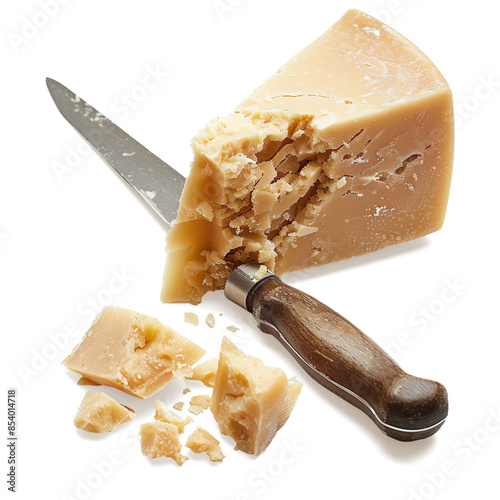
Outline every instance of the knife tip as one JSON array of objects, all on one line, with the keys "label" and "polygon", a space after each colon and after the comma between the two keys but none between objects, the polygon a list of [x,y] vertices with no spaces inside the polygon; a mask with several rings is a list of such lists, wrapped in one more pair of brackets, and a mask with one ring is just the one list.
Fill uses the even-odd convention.
[{"label": "knife tip", "polygon": [[46,77],[45,80],[47,86],[49,90],[53,89],[58,83],[57,81],[49,77]]}]

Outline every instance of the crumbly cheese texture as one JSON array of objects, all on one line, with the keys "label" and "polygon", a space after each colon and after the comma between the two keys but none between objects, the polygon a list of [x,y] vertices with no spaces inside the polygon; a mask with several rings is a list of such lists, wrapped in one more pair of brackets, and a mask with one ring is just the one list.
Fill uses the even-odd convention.
[{"label": "crumbly cheese texture", "polygon": [[142,424],[140,430],[141,445],[142,453],[150,459],[165,457],[172,458],[178,465],[182,465],[188,458],[180,453],[182,446],[179,440],[179,430],[174,424],[158,421]]},{"label": "crumbly cheese texture", "polygon": [[219,441],[207,431],[199,426],[188,438],[186,442],[186,447],[190,449],[195,453],[206,453],[212,462],[222,462],[225,457],[222,452]]},{"label": "crumbly cheese texture", "polygon": [[156,319],[127,309],[116,307],[106,307],[99,314],[81,342],[63,362],[67,368],[99,384],[111,386],[142,399],[149,397],[161,389],[175,376],[184,376],[191,373],[191,368],[206,352],[194,343],[162,324]]},{"label": "crumbly cheese texture", "polygon": [[88,432],[99,433],[106,433],[112,431],[122,424],[135,418],[135,412],[117,402],[109,396],[101,392],[87,391],[81,403],[74,420],[74,425],[78,428]]},{"label": "crumbly cheese texture", "polygon": [[193,139],[194,159],[182,196],[177,220],[167,237],[167,259],[161,300],[198,303],[207,291],[223,288],[228,275],[235,266],[253,259],[278,274],[316,266],[370,252],[431,233],[442,226],[447,204],[453,157],[453,113],[451,92],[446,81],[431,61],[416,47],[390,27],[357,10],[350,10],[336,24],[282,67],[238,107],[232,115],[212,121]]},{"label": "crumbly cheese texture", "polygon": [[210,406],[212,412],[222,434],[232,437],[236,443],[235,449],[257,456],[264,451],[271,442],[277,432],[287,421],[294,407],[303,385],[295,379],[289,380],[281,369],[268,367],[259,359],[252,356],[247,356],[224,336],[221,348],[218,369]]},{"label": "crumbly cheese texture", "polygon": [[159,421],[175,425],[177,428],[180,435],[184,432],[184,428],[193,421],[189,416],[185,419],[184,419],[175,413],[169,410],[165,404],[160,401],[156,400],[155,403],[155,413],[154,418]]},{"label": "crumbly cheese texture", "polygon": [[197,380],[201,382],[208,387],[213,387],[214,385],[218,363],[218,358],[213,358],[196,365],[192,370],[185,378],[191,380]]}]

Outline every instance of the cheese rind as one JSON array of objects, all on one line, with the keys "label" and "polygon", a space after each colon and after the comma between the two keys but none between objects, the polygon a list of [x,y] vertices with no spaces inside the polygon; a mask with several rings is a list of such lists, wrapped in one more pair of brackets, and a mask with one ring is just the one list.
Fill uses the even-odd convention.
[{"label": "cheese rind", "polygon": [[224,337],[219,358],[219,363],[210,408],[222,434],[232,437],[236,443],[235,449],[254,455],[262,453],[270,443],[279,429],[284,425],[291,413],[302,388],[302,384],[294,379],[288,380],[282,369],[266,367],[260,359],[245,354]]},{"label": "cheese rind", "polygon": [[106,307],[99,314],[81,342],[63,362],[67,368],[99,384],[111,386],[142,399],[150,397],[170,381],[172,377],[188,374],[192,365],[198,361],[206,352],[198,346],[165,326],[155,319],[130,310],[117,307]]},{"label": "cheese rind", "polygon": [[179,435],[178,428],[173,424],[157,421],[153,422],[142,424],[140,429],[141,445],[142,453],[150,459],[165,457],[172,458],[178,465],[182,465],[188,458],[180,453],[182,446],[179,440]]},{"label": "cheese rind", "polygon": [[199,426],[188,438],[186,442],[186,447],[190,449],[195,453],[206,453],[212,462],[222,462],[225,457],[222,452],[219,441],[207,431]]},{"label": "cheese rind", "polygon": [[193,139],[194,161],[182,195],[177,221],[167,236],[167,257],[162,294],[162,301],[199,302],[206,291],[223,288],[228,275],[235,266],[253,259],[278,274],[334,262],[422,236],[440,229],[444,219],[451,177],[453,154],[453,106],[449,86],[432,62],[415,46],[388,26],[357,10],[350,10],[332,28],[288,62],[240,105],[232,115],[212,121]]},{"label": "cheese rind", "polygon": [[136,417],[134,411],[118,403],[109,396],[101,392],[87,391],[84,396],[76,415],[74,419],[74,425],[78,428],[88,432],[99,433],[106,433],[112,431],[122,424]]}]

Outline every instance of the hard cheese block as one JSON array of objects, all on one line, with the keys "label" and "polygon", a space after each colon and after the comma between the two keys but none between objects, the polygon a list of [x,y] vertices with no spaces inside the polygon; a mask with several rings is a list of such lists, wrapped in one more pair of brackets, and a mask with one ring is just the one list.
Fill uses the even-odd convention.
[{"label": "hard cheese block", "polygon": [[167,236],[167,257],[162,294],[162,301],[199,302],[206,291],[223,288],[227,276],[235,266],[253,259],[279,274],[356,256],[431,233],[442,226],[448,198],[453,158],[453,121],[452,98],[448,84],[432,62],[415,46],[388,26],[357,10],[350,10],[336,24],[282,67],[237,108],[235,114],[212,121],[193,140],[194,160],[182,197],[177,221]]},{"label": "hard cheese block", "polygon": [[101,392],[87,391],[81,403],[74,420],[74,425],[78,428],[88,432],[101,433],[105,433],[110,432],[120,425],[135,418],[135,412],[132,410],[118,403],[107,395]]},{"label": "hard cheese block", "polygon": [[149,397],[166,385],[172,377],[191,373],[191,367],[205,354],[204,350],[189,340],[163,325],[158,320],[127,309],[116,307],[106,307],[99,314],[81,342],[63,362],[66,367],[97,383],[114,387],[142,399]]},{"label": "hard cheese block", "polygon": [[302,384],[294,379],[289,380],[281,369],[268,367],[259,359],[245,354],[224,337],[221,348],[217,373],[210,408],[222,434],[232,437],[236,443],[236,449],[250,454],[257,455],[264,451],[270,443],[279,429],[285,424],[291,413],[302,388]]}]

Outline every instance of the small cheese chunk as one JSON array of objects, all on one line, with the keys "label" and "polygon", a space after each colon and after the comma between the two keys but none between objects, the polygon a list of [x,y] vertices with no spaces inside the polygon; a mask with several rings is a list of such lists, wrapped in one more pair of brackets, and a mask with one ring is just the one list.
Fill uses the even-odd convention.
[{"label": "small cheese chunk", "polygon": [[429,234],[442,226],[447,204],[453,160],[454,126],[452,96],[448,84],[429,58],[399,33],[367,14],[351,9],[338,22],[284,65],[238,106],[231,116],[214,119],[193,139],[194,159],[181,199],[177,220],[167,236],[167,255],[162,294],[163,302],[199,302],[205,292],[223,288],[230,272],[241,263],[256,261],[277,274],[313,267],[363,254]]},{"label": "small cheese chunk", "polygon": [[134,411],[118,403],[107,395],[101,392],[87,391],[81,403],[74,420],[74,425],[78,428],[88,432],[101,433],[111,432],[120,425],[136,417]]},{"label": "small cheese chunk", "polygon": [[190,404],[199,406],[206,410],[207,409],[209,408],[210,404],[210,396],[206,395],[196,395],[198,396],[193,396],[190,401]]},{"label": "small cheese chunk", "polygon": [[111,386],[142,399],[150,397],[164,386],[175,376],[183,376],[190,373],[191,366],[203,356],[205,351],[189,340],[163,325],[156,319],[120,307],[106,307],[99,314],[81,342],[63,362],[66,367],[99,384]]},{"label": "small cheese chunk", "polygon": [[208,314],[205,320],[206,324],[211,328],[213,328],[214,327],[216,322],[213,314]]},{"label": "small cheese chunk", "polygon": [[186,442],[186,447],[190,449],[195,453],[206,453],[212,462],[221,462],[225,458],[220,447],[220,443],[217,439],[204,429],[199,426],[188,438]]},{"label": "small cheese chunk", "polygon": [[167,409],[166,405],[160,401],[156,400],[155,403],[155,412],[154,419],[160,421],[172,424],[176,426],[178,430],[179,434],[183,433],[186,425],[193,422],[190,416],[185,419]]},{"label": "small cheese chunk", "polygon": [[189,412],[195,414],[193,415],[198,415],[204,412],[204,408],[198,405],[196,405],[190,404],[189,408],[188,409]]},{"label": "small cheese chunk", "polygon": [[201,382],[208,387],[213,387],[214,385],[218,362],[218,358],[213,358],[211,359],[199,364],[192,368],[192,372],[186,376],[186,379],[193,380],[197,380]]},{"label": "small cheese chunk", "polygon": [[177,410],[180,411],[182,411],[185,404],[184,402],[176,402],[172,407]]},{"label": "small cheese chunk", "polygon": [[195,326],[198,326],[199,322],[198,316],[194,313],[190,312],[185,312],[184,315],[184,321],[189,324],[191,324]]},{"label": "small cheese chunk", "polygon": [[262,453],[270,443],[278,430],[282,427],[289,417],[299,395],[302,384],[294,379],[288,380],[282,369],[266,367],[260,359],[245,354],[224,337],[221,349],[217,374],[210,407],[215,419],[219,424],[221,433],[232,437],[236,442],[236,449],[255,455]]},{"label": "small cheese chunk", "polygon": [[180,453],[182,446],[179,440],[179,435],[178,428],[173,424],[157,421],[141,425],[140,432],[142,453],[150,459],[162,457],[169,457],[176,461],[178,465],[182,465],[188,458]]}]

